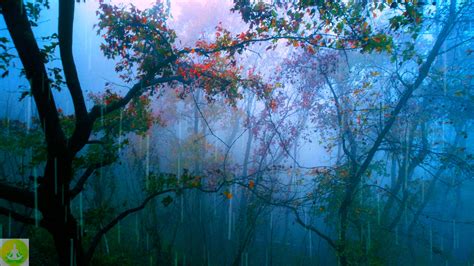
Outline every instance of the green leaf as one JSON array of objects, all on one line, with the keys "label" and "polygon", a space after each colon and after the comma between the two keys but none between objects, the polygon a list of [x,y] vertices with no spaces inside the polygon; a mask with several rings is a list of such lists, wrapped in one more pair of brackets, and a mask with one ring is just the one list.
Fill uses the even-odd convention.
[{"label": "green leaf", "polygon": [[166,207],[170,205],[173,201],[173,198],[172,197],[168,195],[167,197],[166,195],[166,197],[161,200],[163,201],[161,201],[164,206]]}]

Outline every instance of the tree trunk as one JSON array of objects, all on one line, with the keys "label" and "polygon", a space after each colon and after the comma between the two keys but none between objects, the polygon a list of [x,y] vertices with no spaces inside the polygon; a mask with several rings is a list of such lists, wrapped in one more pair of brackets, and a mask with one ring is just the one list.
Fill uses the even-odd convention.
[{"label": "tree trunk", "polygon": [[43,221],[47,230],[51,233],[54,241],[58,256],[58,265],[75,265],[80,266],[89,264],[84,257],[81,240],[81,231],[74,216],[72,215],[70,205],[69,181],[72,175],[72,159],[68,156],[58,156],[58,158],[53,158],[48,160],[45,170],[45,174],[38,189],[38,194],[39,200],[38,207],[43,216]]}]

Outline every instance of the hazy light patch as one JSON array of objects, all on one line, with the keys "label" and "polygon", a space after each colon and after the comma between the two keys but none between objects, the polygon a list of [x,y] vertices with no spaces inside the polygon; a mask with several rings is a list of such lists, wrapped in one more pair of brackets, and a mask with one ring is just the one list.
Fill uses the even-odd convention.
[{"label": "hazy light patch", "polygon": [[[216,27],[220,22],[226,29],[236,33],[244,30],[244,24],[239,15],[230,11],[233,4],[232,0],[160,0],[166,5],[170,5],[171,18],[169,20],[169,26],[176,31],[181,42],[188,45],[202,37],[211,37],[214,33]],[[152,0],[109,0],[105,3],[110,3],[114,5],[127,5],[132,4],[142,10],[152,7],[157,2]],[[94,16],[99,4],[99,0],[86,1],[84,8],[89,15],[87,20],[91,25],[91,21],[97,22],[97,18],[92,18],[89,16]],[[80,12],[82,16],[84,12]]]}]

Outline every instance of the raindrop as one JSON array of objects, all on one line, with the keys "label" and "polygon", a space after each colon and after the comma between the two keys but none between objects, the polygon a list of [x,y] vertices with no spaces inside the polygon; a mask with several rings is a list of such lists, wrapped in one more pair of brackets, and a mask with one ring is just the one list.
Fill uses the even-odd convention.
[{"label": "raindrop", "polygon": [[404,192],[407,188],[408,182],[408,174],[409,160],[410,162],[409,155],[409,138],[410,132],[408,131],[406,135],[406,139],[405,141],[406,145],[405,158],[405,169],[404,180]]},{"label": "raindrop", "polygon": [[421,201],[424,202],[425,194],[424,184],[424,180],[421,180]]},{"label": "raindrop", "polygon": [[[182,122],[178,121],[178,152],[177,171],[177,176],[178,180],[181,179],[181,134],[181,123]],[[180,199],[180,211],[181,209],[180,215],[181,223],[185,222],[184,221],[184,192],[181,192]],[[180,182],[182,188],[185,185]]]},{"label": "raindrop", "polygon": [[34,187],[34,210],[35,226],[38,227],[39,225],[39,215],[38,204],[38,187],[36,167],[33,168]]},{"label": "raindrop", "polygon": [[180,195],[181,201],[181,207],[180,205],[181,211],[180,215],[181,219],[181,223],[185,222],[184,221],[184,194],[185,193],[181,192],[181,197]]},{"label": "raindrop", "polygon": [[207,265],[210,266],[211,264],[211,260],[210,253],[211,252],[207,251],[207,263],[208,261]]},{"label": "raindrop", "polygon": [[381,194],[377,193],[377,224],[380,225],[380,217],[381,213],[380,210],[380,195]]},{"label": "raindrop", "polygon": [[430,225],[429,238],[430,243],[429,247],[430,261],[434,260],[433,259],[433,242],[432,229],[432,225]]},{"label": "raindrop", "polygon": [[217,196],[215,192],[213,195],[213,206],[214,204],[213,211],[213,216],[216,217],[217,215]]},{"label": "raindrop", "polygon": [[408,226],[408,217],[407,206],[407,202],[405,202],[404,205],[404,220],[405,226]]},{"label": "raindrop", "polygon": [[9,213],[8,218],[8,237],[11,237],[12,223],[11,213]]},{"label": "raindrop", "polygon": [[396,245],[400,244],[398,242],[398,226],[396,226],[395,229],[395,241]]},{"label": "raindrop", "polygon": [[31,97],[27,97],[28,101],[27,99],[27,107],[26,118],[27,132],[29,132],[31,125]]},{"label": "raindrop", "polygon": [[123,111],[124,110],[120,109],[119,127],[119,138],[118,142],[119,144],[118,151],[119,155],[121,153],[122,137],[122,127],[123,115]]},{"label": "raindrop", "polygon": [[[228,240],[231,240],[231,236],[232,222],[232,198],[229,199],[228,216]],[[231,185],[230,190],[230,191],[231,196],[233,192],[233,188]]]},{"label": "raindrop", "polygon": [[[110,253],[108,241],[107,234],[104,234],[104,242],[107,255],[108,254]],[[103,228],[102,224],[100,224],[101,228]]]},{"label": "raindrop", "polygon": [[57,165],[57,159],[55,156],[54,161],[54,177],[55,187],[54,185],[55,195],[59,194],[58,193],[58,178],[57,174],[58,176]]},{"label": "raindrop", "polygon": [[149,156],[150,142],[150,137],[148,133],[146,136],[146,153],[145,164],[145,168],[146,174],[145,172],[146,180],[146,188],[148,191],[149,187],[149,175],[150,171],[149,166],[149,162],[150,154]]},{"label": "raindrop", "polygon": [[270,230],[273,230],[273,212],[270,212]]},{"label": "raindrop", "polygon": [[452,223],[453,239],[453,249],[456,249],[456,222],[454,219]]},{"label": "raindrop", "polygon": [[309,238],[308,237],[309,241],[309,255],[311,259],[312,256],[312,235],[311,231],[308,230]]},{"label": "raindrop", "polygon": [[119,246],[121,243],[121,229],[120,220],[117,224],[117,239]]},{"label": "raindrop", "polygon": [[366,249],[367,255],[369,251],[371,246],[371,230],[370,221],[368,221],[367,226],[367,238]]},{"label": "raindrop", "polygon": [[73,266],[74,264],[74,241],[71,237],[70,242],[70,247],[71,245],[70,252],[70,265]]},{"label": "raindrop", "polygon": [[266,250],[265,257],[265,266],[268,266],[268,250]]},{"label": "raindrop", "polygon": [[83,211],[83,197],[82,193],[83,192],[79,193],[79,204],[80,220],[80,225],[81,235],[82,237],[84,232],[84,228]]},{"label": "raindrop", "polygon": [[139,246],[139,241],[140,237],[139,232],[138,214],[137,216],[136,214],[135,219],[136,217],[135,222],[136,236],[137,246]]},{"label": "raindrop", "polygon": [[441,248],[442,251],[444,251],[444,237],[440,234]]},{"label": "raindrop", "polygon": [[146,237],[146,249],[148,252],[149,248],[149,235],[147,232]]}]

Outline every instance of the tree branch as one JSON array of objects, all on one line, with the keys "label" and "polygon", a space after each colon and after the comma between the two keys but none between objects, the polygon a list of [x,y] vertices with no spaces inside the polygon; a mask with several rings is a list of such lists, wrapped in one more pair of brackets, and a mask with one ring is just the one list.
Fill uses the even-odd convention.
[{"label": "tree branch", "polygon": [[139,211],[145,208],[148,203],[157,196],[178,190],[180,188],[171,188],[165,190],[159,191],[152,194],[145,198],[141,204],[133,208],[131,208],[119,214],[104,227],[98,231],[92,239],[90,246],[86,253],[86,261],[90,261],[90,260],[102,237],[118,223],[129,215]]},{"label": "tree branch", "polygon": [[28,207],[33,208],[35,204],[34,203],[34,194],[30,191],[23,189],[4,183],[0,183],[0,198],[9,201],[16,203],[21,204]]},{"label": "tree branch", "polygon": [[7,208],[1,207],[0,208],[0,215],[2,215],[10,217],[18,221],[26,224],[35,225],[35,219],[29,217],[13,211]]},{"label": "tree branch", "polygon": [[65,76],[66,83],[73,101],[76,121],[75,122],[75,128],[71,138],[68,144],[72,151],[75,152],[79,151],[86,143],[90,135],[92,129],[92,125],[89,121],[85,102],[82,90],[78,76],[73,56],[72,48],[73,38],[73,31],[74,9],[75,5],[74,0],[60,0],[59,3],[58,31],[58,35],[61,59]]},{"label": "tree branch", "polygon": [[305,228],[314,232],[320,237],[324,239],[335,251],[338,251],[337,245],[334,242],[330,237],[323,233],[315,227],[309,224],[304,223],[304,222],[301,218],[297,210],[293,208],[292,209],[295,214],[297,223],[304,227]]},{"label": "tree branch", "polygon": [[185,82],[183,78],[179,76],[172,76],[166,77],[154,78],[150,80],[145,78],[136,84],[129,90],[125,96],[118,101],[112,103],[108,105],[95,105],[92,109],[89,114],[90,120],[92,124],[98,117],[108,114],[127,105],[133,98],[138,96],[142,94],[148,87],[164,83],[175,81]]},{"label": "tree branch", "polygon": [[75,185],[70,191],[70,197],[73,198],[77,196],[84,188],[85,183],[86,183],[89,178],[94,172],[96,170],[106,165],[110,164],[111,163],[98,163],[88,167],[78,180]]},{"label": "tree branch", "polygon": [[92,165],[88,167],[78,180],[74,187],[70,190],[70,194],[71,198],[73,198],[77,196],[84,188],[84,186],[88,179],[94,172],[96,170],[103,167],[111,164],[115,161],[111,160],[108,160],[110,161],[105,161],[98,163]]},{"label": "tree branch", "polygon": [[355,175],[357,181],[364,174],[383,140],[392,127],[402,109],[411,97],[413,93],[422,83],[428,74],[431,67],[436,58],[436,57],[444,42],[448,36],[452,28],[455,17],[455,12],[456,0],[451,0],[450,13],[447,23],[443,27],[437,38],[435,43],[426,60],[421,66],[419,70],[418,75],[414,83],[408,85],[406,90],[392,112],[390,113],[390,117],[369,151],[366,158]]}]

